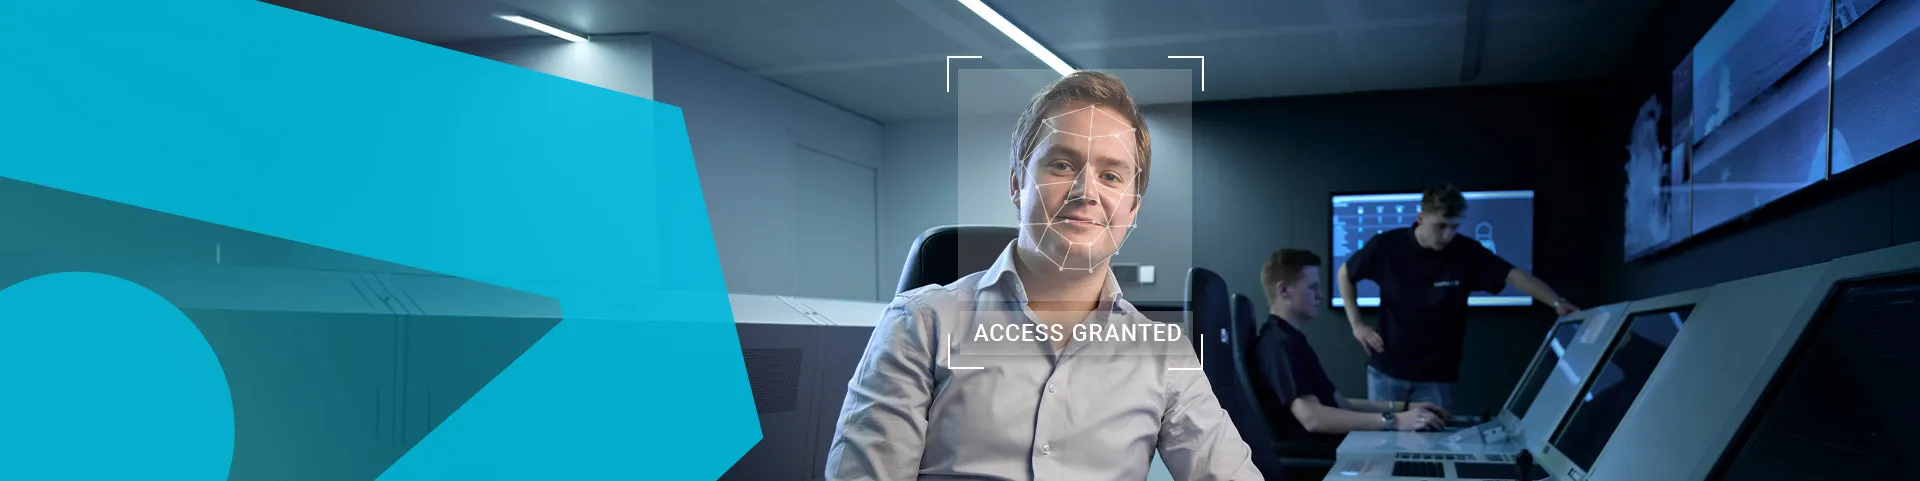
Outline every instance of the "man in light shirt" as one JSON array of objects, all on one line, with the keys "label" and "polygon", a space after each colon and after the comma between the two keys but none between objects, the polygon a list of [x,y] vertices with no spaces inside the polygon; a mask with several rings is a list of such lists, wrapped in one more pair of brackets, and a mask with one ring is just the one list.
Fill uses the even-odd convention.
[{"label": "man in light shirt", "polygon": [[1051,84],[1029,102],[1014,131],[1008,191],[1021,225],[1019,237],[1007,246],[993,266],[946,285],[926,286],[898,295],[876,327],[848,388],[828,457],[826,476],[828,480],[1144,480],[1155,451],[1175,478],[1183,480],[1261,480],[1245,442],[1215,398],[1186,333],[1145,317],[1124,300],[1108,263],[1132,229],[1150,173],[1151,154],[1148,128],[1120,80],[1108,74],[1078,71]]}]

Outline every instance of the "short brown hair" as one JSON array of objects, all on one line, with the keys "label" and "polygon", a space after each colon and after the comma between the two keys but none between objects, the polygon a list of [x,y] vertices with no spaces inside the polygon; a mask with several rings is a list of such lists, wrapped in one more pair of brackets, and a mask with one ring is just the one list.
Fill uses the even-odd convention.
[{"label": "short brown hair", "polygon": [[1122,82],[1115,75],[1091,71],[1076,71],[1053,82],[1034,96],[1021,114],[1012,137],[1011,162],[1014,174],[1023,182],[1028,161],[1041,140],[1051,133],[1045,129],[1045,115],[1050,109],[1069,101],[1081,101],[1114,109],[1134,128],[1135,159],[1140,170],[1135,183],[1135,195],[1144,195],[1148,183],[1151,160],[1150,134],[1139,110]]},{"label": "short brown hair", "polygon": [[1273,253],[1264,263],[1261,274],[1262,288],[1270,305],[1274,302],[1274,287],[1276,283],[1282,280],[1292,281],[1298,279],[1303,269],[1309,266],[1322,266],[1321,258],[1308,250],[1289,248],[1282,248]]},{"label": "short brown hair", "polygon": [[1423,193],[1421,204],[1423,211],[1433,213],[1445,218],[1460,217],[1464,215],[1467,210],[1467,204],[1461,191],[1451,183],[1441,183],[1427,188]]}]

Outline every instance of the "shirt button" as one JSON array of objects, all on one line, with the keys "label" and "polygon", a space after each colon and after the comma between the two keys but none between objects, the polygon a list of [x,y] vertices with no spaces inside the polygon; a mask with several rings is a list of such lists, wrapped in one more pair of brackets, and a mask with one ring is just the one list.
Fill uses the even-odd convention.
[{"label": "shirt button", "polygon": [[1057,393],[1057,388],[1055,384],[1050,381],[1047,385],[1047,393]]},{"label": "shirt button", "polygon": [[1050,456],[1051,452],[1050,448],[1050,444],[1043,444],[1040,448],[1041,455],[1045,455]]}]

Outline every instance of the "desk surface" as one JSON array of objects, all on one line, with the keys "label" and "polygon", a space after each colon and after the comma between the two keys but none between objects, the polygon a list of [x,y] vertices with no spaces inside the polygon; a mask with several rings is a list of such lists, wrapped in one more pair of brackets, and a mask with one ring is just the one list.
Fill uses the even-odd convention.
[{"label": "desk surface", "polygon": [[1479,427],[1471,427],[1449,432],[1354,431],[1348,434],[1337,449],[1337,456],[1343,458],[1350,454],[1413,452],[1438,453],[1514,453],[1521,449],[1518,438],[1508,437],[1502,439],[1495,433],[1490,433]]},{"label": "desk surface", "polygon": [[[1458,462],[1482,463],[1493,462],[1485,459],[1461,460],[1446,462],[1444,471],[1440,477],[1393,477],[1394,466],[1397,461],[1392,455],[1372,454],[1343,456],[1322,481],[1369,481],[1378,480],[1385,481],[1467,479],[1471,478],[1446,477],[1447,473],[1458,474],[1452,464]],[[1545,472],[1545,468],[1536,468],[1535,475],[1546,475],[1538,481],[1563,481],[1565,477]]]}]

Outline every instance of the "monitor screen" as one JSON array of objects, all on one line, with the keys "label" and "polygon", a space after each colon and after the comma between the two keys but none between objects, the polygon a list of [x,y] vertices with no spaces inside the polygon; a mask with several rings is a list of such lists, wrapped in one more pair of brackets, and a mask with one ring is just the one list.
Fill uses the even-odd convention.
[{"label": "monitor screen", "polygon": [[1913,59],[1920,58],[1920,3],[1908,1],[1856,0],[1835,0],[1834,5],[1834,33],[1832,170],[1836,175],[1857,165],[1871,161],[1920,139],[1920,95],[1914,95],[1920,76],[1914,75]]},{"label": "monitor screen", "polygon": [[[1477,241],[1523,271],[1531,271],[1533,231],[1533,191],[1479,191],[1463,193],[1469,207],[1455,239]],[[1421,193],[1407,193],[1352,195],[1336,195],[1332,197],[1332,233],[1333,254],[1332,265],[1336,269],[1377,234],[1413,225],[1420,210]],[[1532,299],[1516,287],[1509,285],[1498,294],[1475,292],[1469,297],[1469,306],[1524,306],[1532,304]],[[1378,306],[1380,302],[1379,286],[1370,280],[1362,280],[1356,286],[1357,303],[1364,307]],[[1344,300],[1337,291],[1330,299],[1334,307],[1344,307]]]},{"label": "monitor screen", "polygon": [[1574,320],[1558,325],[1537,354],[1533,364],[1511,398],[1506,410],[1516,417],[1524,417],[1528,409],[1548,380],[1555,379],[1571,385],[1577,383],[1578,377],[1569,365],[1562,361],[1566,351],[1578,334],[1582,321]]},{"label": "monitor screen", "polygon": [[1778,198],[1826,178],[1828,171],[1830,66],[1828,49],[1829,0],[1735,0],[1691,51],[1690,138],[1689,152],[1691,222],[1695,234],[1735,219]]},{"label": "monitor screen", "polygon": [[1920,479],[1920,465],[1908,460],[1920,445],[1920,419],[1912,416],[1916,399],[1920,399],[1920,384],[1909,381],[1920,363],[1910,340],[1920,338],[1920,271],[1843,284],[1812,319],[1731,442],[1710,480]]},{"label": "monitor screen", "polygon": [[1570,416],[1564,420],[1550,442],[1581,470],[1589,470],[1672,343],[1693,308],[1686,307],[1633,314],[1612,342],[1603,361],[1588,378]]}]

